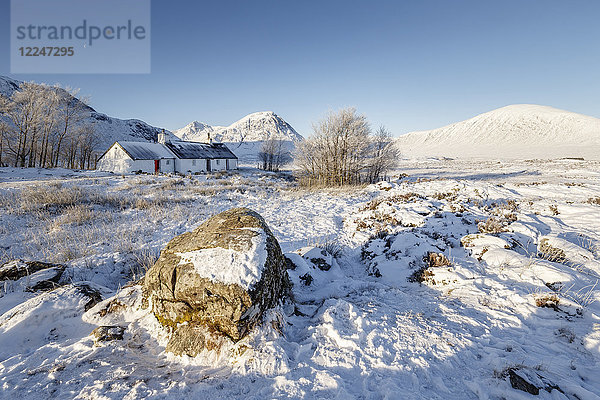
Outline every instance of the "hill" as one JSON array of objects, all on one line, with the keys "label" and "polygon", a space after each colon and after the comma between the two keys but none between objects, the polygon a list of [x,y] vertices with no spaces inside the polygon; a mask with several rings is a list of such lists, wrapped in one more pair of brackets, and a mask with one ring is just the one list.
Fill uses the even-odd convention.
[{"label": "hill", "polygon": [[408,133],[398,138],[396,142],[403,155],[409,157],[419,157],[496,158],[516,159],[535,158],[583,157],[587,159],[600,159],[600,119],[547,106],[519,104],[504,107],[482,114],[470,119],[433,130]]},{"label": "hill", "polygon": [[[105,150],[113,143],[118,140],[127,141],[154,141],[156,137],[163,129],[149,125],[143,121],[135,119],[121,119],[112,117],[96,111],[94,108],[87,106],[89,110],[89,116],[86,121],[94,126],[95,130],[99,137],[99,141],[97,145],[97,151],[102,152]],[[0,76],[0,94],[9,97],[17,90],[22,82],[4,76]]]}]

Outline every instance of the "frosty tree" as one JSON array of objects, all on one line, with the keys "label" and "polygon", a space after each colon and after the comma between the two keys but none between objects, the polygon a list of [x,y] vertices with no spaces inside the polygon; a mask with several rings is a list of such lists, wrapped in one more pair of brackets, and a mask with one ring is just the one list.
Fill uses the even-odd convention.
[{"label": "frosty tree", "polygon": [[285,150],[284,141],[272,136],[263,141],[259,154],[260,167],[264,170],[271,171],[278,171],[285,162]]},{"label": "frosty tree", "polygon": [[[24,82],[10,98],[0,95],[0,114],[6,118],[0,129],[0,162],[10,163],[16,167],[50,167],[63,166],[71,168],[80,167],[90,167],[89,146],[94,140],[95,131],[84,121],[89,114],[89,109],[83,100],[77,97],[77,91],[48,85]],[[76,163],[72,160],[81,159],[82,152],[86,162]],[[65,143],[69,143],[68,149]]]},{"label": "frosty tree", "polygon": [[301,183],[310,186],[342,186],[377,181],[384,174],[395,166],[397,155],[393,147],[390,134],[383,128],[373,135],[369,124],[365,116],[358,114],[354,108],[346,108],[336,112],[331,112],[322,120],[313,126],[313,136],[297,145],[296,162],[300,172]]}]

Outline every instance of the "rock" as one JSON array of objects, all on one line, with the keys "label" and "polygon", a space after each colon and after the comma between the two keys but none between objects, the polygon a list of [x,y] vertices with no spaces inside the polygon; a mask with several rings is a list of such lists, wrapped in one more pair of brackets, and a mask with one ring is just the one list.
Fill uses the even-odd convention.
[{"label": "rock", "polygon": [[92,331],[91,335],[93,335],[95,344],[98,344],[102,342],[117,340],[122,340],[125,332],[125,327],[119,326],[100,326]]},{"label": "rock", "polygon": [[537,372],[526,368],[512,367],[514,368],[509,368],[505,371],[508,375],[511,386],[515,389],[527,392],[533,395],[539,395],[540,389],[542,389],[549,393],[555,390],[564,394],[563,390],[558,385],[554,384],[551,380]]},{"label": "rock", "polygon": [[284,256],[286,264],[286,268],[289,270],[295,270],[296,268],[296,266],[293,261],[289,258]]},{"label": "rock", "polygon": [[83,295],[88,297],[89,301],[85,304],[84,309],[86,312],[96,305],[102,301],[102,296],[99,290],[92,287],[88,284],[83,283],[79,283],[74,285]]},{"label": "rock", "polygon": [[515,369],[508,369],[509,379],[512,387],[515,389],[527,392],[534,395],[539,395],[539,388],[528,381],[515,371]]},{"label": "rock", "polygon": [[26,276],[31,275],[39,271],[51,268],[61,269],[63,272],[65,268],[63,265],[34,261],[13,260],[3,264],[0,268],[0,281],[11,280],[18,280]]},{"label": "rock", "polygon": [[312,264],[314,268],[317,268],[322,271],[329,271],[334,263],[334,257],[330,254],[324,250],[318,247],[314,247],[308,246],[309,247],[304,247],[295,251],[295,253],[301,256]]},{"label": "rock", "polygon": [[26,291],[34,292],[39,291],[46,291],[55,289],[60,286],[60,280],[65,269],[65,266],[58,266],[39,271],[35,273],[28,277],[29,281],[29,285],[26,287]]},{"label": "rock", "polygon": [[303,274],[305,275],[299,276],[299,279],[303,281],[306,286],[309,286],[313,281],[313,277],[308,273]]},{"label": "rock", "polygon": [[[143,294],[144,301],[152,305],[152,311],[161,324],[176,329],[167,348],[175,354],[187,354],[193,356],[213,342],[212,336],[229,338],[234,341],[240,340],[262,319],[263,313],[291,296],[291,287],[286,270],[287,265],[278,243],[260,214],[245,208],[235,208],[212,217],[195,230],[176,237],[169,242],[152,268],[145,274]],[[195,332],[204,332],[195,338]],[[211,339],[207,339],[206,331],[210,333]]]},{"label": "rock", "polygon": [[182,325],[175,330],[165,349],[165,351],[180,355],[182,354],[193,355],[197,355],[202,349],[211,350],[221,349],[226,340],[224,337],[217,332],[211,332],[207,326],[196,324],[185,324],[187,325]]}]

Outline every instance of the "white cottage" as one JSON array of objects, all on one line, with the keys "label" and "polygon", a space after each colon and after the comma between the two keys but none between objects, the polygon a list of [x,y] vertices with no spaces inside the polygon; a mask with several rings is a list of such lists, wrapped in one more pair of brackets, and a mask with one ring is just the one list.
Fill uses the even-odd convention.
[{"label": "white cottage", "polygon": [[238,169],[238,158],[223,143],[204,143],[181,141],[169,141],[165,134],[158,134],[159,143],[117,141],[99,158],[96,169],[118,173],[129,173],[139,171],[150,173],[162,173],[177,172],[182,174]]}]

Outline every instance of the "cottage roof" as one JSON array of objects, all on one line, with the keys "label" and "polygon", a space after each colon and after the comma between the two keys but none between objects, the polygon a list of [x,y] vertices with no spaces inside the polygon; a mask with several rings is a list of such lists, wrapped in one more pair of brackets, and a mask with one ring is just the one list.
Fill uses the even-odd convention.
[{"label": "cottage roof", "polygon": [[119,141],[117,142],[130,157],[135,160],[145,160],[170,159],[176,158],[176,155],[171,152],[164,144],[144,142],[135,142]]},{"label": "cottage roof", "polygon": [[173,141],[174,142],[164,144],[179,158],[182,159],[238,159],[227,147],[227,146],[221,143],[211,143],[213,144],[195,142]]}]

